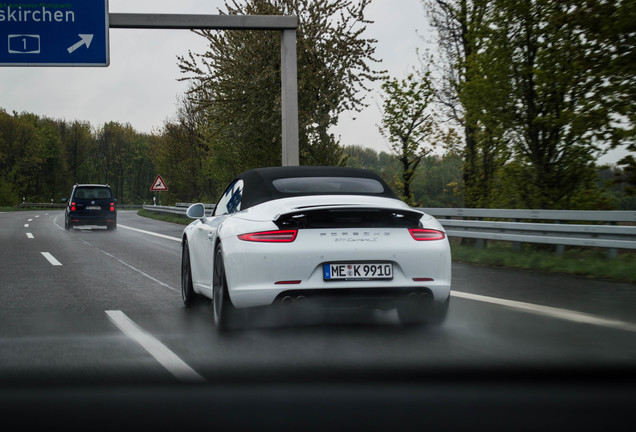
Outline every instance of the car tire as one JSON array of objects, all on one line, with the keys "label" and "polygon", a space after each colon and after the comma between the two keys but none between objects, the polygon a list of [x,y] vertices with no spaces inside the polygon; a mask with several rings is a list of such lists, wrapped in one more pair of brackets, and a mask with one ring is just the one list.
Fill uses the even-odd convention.
[{"label": "car tire", "polygon": [[70,229],[68,218],[65,217],[65,222],[64,226],[67,231]]},{"label": "car tire", "polygon": [[431,324],[436,325],[441,325],[446,319],[449,308],[450,300],[450,293],[445,301],[440,303],[435,303],[434,308],[433,315],[430,321]]},{"label": "car tire", "polygon": [[229,330],[236,324],[236,310],[232,304],[229,297],[223,255],[222,244],[218,244],[215,249],[214,271],[213,278],[213,294],[212,305],[215,324],[218,332],[223,332]]},{"label": "car tire", "polygon": [[116,230],[117,226],[117,224],[115,223],[108,223],[107,226],[107,230],[111,231]]},{"label": "car tire", "polygon": [[184,240],[182,247],[181,276],[181,291],[183,303],[187,307],[191,306],[197,301],[197,296],[193,289],[189,249],[187,240]]}]

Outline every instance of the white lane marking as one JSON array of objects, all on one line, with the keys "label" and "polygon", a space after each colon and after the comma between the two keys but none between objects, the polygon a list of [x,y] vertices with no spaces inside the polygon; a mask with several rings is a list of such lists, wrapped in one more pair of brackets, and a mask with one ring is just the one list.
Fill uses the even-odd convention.
[{"label": "white lane marking", "polygon": [[63,230],[64,231],[65,229],[57,223],[58,218],[64,215],[59,215],[55,217],[54,216],[53,222],[55,226],[59,229]]},{"label": "white lane marking", "polygon": [[36,215],[35,218],[39,218],[39,215]]},{"label": "white lane marking", "polygon": [[56,266],[62,266],[62,264],[48,252],[41,252],[42,255],[48,260],[51,265]]},{"label": "white lane marking", "polygon": [[618,320],[606,318],[591,314],[571,310],[552,307],[517,301],[462,292],[455,291],[451,291],[451,295],[456,297],[505,306],[514,308],[551,317],[570,321],[623,330],[632,332],[636,332],[636,324]]},{"label": "white lane marking", "polygon": [[28,223],[29,222],[33,221],[32,217],[31,219],[28,219]]},{"label": "white lane marking", "polygon": [[94,247],[106,255],[114,259],[123,265],[138,273],[154,282],[171,290],[179,293],[181,292],[180,288],[178,289],[174,288],[167,284],[153,277],[141,270],[131,265],[119,258],[83,240],[87,245]]},{"label": "white lane marking", "polygon": [[178,379],[182,381],[195,382],[205,381],[206,380],[189,366],[174,353],[153,336],[141,328],[121,311],[117,310],[107,310],[106,313],[111,320],[124,334],[138,343],[172,374]]},{"label": "white lane marking", "polygon": [[181,238],[174,237],[153,232],[139,229],[119,224],[118,223],[118,227],[127,229],[154,236],[171,240],[179,242],[181,242]]},{"label": "white lane marking", "polygon": [[32,233],[26,233],[26,235],[29,239],[33,239],[34,237]]},{"label": "white lane marking", "polygon": [[24,224],[24,227],[27,228],[29,227],[29,224]]}]

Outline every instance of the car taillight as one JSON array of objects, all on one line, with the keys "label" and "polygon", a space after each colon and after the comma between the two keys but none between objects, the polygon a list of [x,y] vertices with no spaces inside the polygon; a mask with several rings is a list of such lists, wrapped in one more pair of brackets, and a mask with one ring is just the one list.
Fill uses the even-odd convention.
[{"label": "car taillight", "polygon": [[70,210],[72,211],[76,211],[76,204],[77,203],[73,202],[71,204]]},{"label": "car taillight", "polygon": [[441,240],[445,238],[445,233],[442,231],[430,229],[425,229],[416,228],[412,229],[409,229],[409,231],[414,240],[421,241],[437,240]]},{"label": "car taillight", "polygon": [[273,231],[268,231],[252,233],[242,234],[237,237],[241,240],[256,242],[273,242],[282,243],[293,242],[297,235],[297,230],[277,230]]},{"label": "car taillight", "polygon": [[110,211],[115,211],[114,203],[112,201],[110,204]]}]

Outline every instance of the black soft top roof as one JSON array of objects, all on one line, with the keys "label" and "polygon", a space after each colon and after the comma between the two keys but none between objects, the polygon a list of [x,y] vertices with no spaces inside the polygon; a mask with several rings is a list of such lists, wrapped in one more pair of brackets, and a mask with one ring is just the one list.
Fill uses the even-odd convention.
[{"label": "black soft top roof", "polygon": [[[381,193],[356,193],[356,195],[380,196],[394,198],[394,193],[381,177],[373,172],[365,169],[342,167],[308,166],[287,166],[285,167],[271,167],[254,169],[241,173],[235,180],[241,179],[245,182],[241,204],[241,208],[245,209],[264,202],[285,197],[312,195],[312,193],[283,193],[274,188],[272,181],[283,178],[310,177],[351,177],[372,179],[378,181],[384,189]],[[331,193],[345,195],[351,193]]]}]

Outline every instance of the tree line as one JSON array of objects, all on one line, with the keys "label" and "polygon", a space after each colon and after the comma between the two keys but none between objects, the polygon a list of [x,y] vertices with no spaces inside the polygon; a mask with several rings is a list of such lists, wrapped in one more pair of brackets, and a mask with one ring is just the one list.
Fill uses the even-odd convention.
[{"label": "tree line", "polygon": [[[411,185],[412,199],[411,205],[418,207],[436,207],[459,208],[466,207],[465,197],[463,191],[463,158],[460,151],[451,150],[443,154],[428,154],[422,158],[415,169]],[[613,165],[600,165],[595,168],[593,187],[587,196],[579,201],[577,209],[616,210],[636,210],[636,196],[629,191],[629,183],[621,180],[626,173],[620,167]],[[402,184],[403,165],[399,156],[394,153],[380,152],[358,146],[345,146],[346,166],[370,169],[383,177],[396,193],[400,195]],[[509,208],[503,202],[495,204],[492,208]]]},{"label": "tree line", "polygon": [[152,200],[152,195],[149,189],[156,173],[152,155],[152,137],[136,132],[131,125],[111,122],[95,129],[88,122],[76,121],[69,122],[28,113],[8,113],[0,108],[0,205],[15,205],[23,201],[44,203],[57,202],[68,196],[74,183],[92,183],[109,184],[120,203],[136,203]]},{"label": "tree line", "polygon": [[[198,201],[213,203],[227,181],[214,174],[206,156],[208,151],[192,123],[190,129],[167,122],[159,133],[149,135],[137,132],[129,125],[110,122],[96,129],[87,122],[57,120],[26,113],[11,115],[0,109],[0,206],[13,206],[21,202],[60,202],[61,198],[67,197],[74,183],[109,183],[121,204],[151,203],[154,196],[159,196],[163,204],[172,205],[176,202],[191,202]],[[460,152],[450,151],[442,155],[426,155],[416,169],[411,186],[415,207],[465,207],[461,184],[463,160]],[[380,174],[398,195],[401,186],[402,164],[398,155],[357,146],[342,146],[342,165],[368,169]],[[615,209],[636,209],[636,197],[625,193],[626,185],[613,181],[622,171],[616,167],[602,166],[596,169],[598,188],[603,191],[600,208]],[[158,172],[169,185],[169,191],[154,195],[149,189]]]},{"label": "tree line", "polygon": [[[615,167],[599,169],[595,162],[605,147],[623,147],[635,152],[636,120],[636,73],[633,0],[570,0],[558,3],[551,0],[421,0],[437,37],[437,54],[421,53],[422,63],[405,77],[390,76],[375,55],[376,42],[364,33],[371,23],[364,15],[372,0],[228,0],[222,13],[263,15],[292,14],[300,17],[297,33],[300,164],[305,165],[360,165],[380,172],[402,199],[412,205],[520,208],[623,208],[630,201],[619,198],[634,193],[635,158],[628,156]],[[194,31],[208,41],[208,48],[202,53],[190,52],[176,60],[189,89],[180,102],[176,115],[153,135],[138,134],[128,125],[110,123],[94,130],[87,123],[58,121],[27,114],[0,115],[0,204],[27,196],[44,198],[79,181],[107,182],[114,186],[120,202],[151,201],[148,186],[159,172],[170,188],[161,194],[163,202],[213,201],[235,174],[248,168],[281,165],[281,129],[280,36],[276,31]],[[391,152],[380,154],[344,144],[331,132],[341,114],[366,108],[365,96],[374,82],[381,85],[382,117],[379,129],[391,146]]]}]

